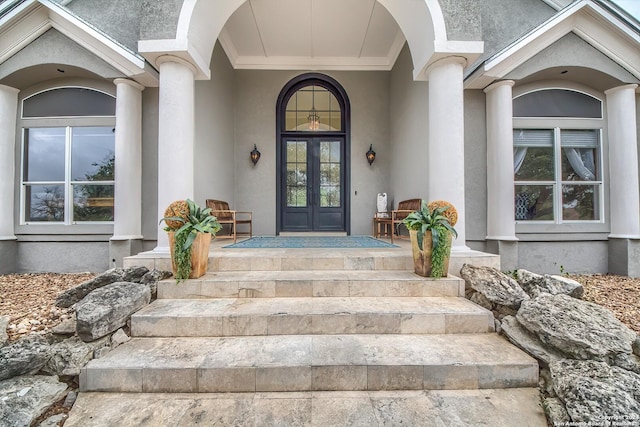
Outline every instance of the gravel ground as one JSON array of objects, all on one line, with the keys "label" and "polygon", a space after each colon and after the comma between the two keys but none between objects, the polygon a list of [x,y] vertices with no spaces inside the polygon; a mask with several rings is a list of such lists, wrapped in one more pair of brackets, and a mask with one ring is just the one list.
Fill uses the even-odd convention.
[{"label": "gravel ground", "polygon": [[54,273],[34,273],[32,274],[18,274],[0,275],[0,316],[10,316],[9,324],[7,328],[7,332],[10,341],[31,333],[45,333],[64,320],[70,318],[72,310],[58,308],[54,306],[55,299],[58,293],[75,286],[95,276],[93,273],[60,274]]},{"label": "gravel ground", "polygon": [[[95,276],[91,273],[64,274],[48,273],[36,274],[20,274],[0,275],[0,316],[10,316],[10,321],[7,330],[10,340],[14,340],[22,336],[33,332],[44,333],[71,315],[69,309],[60,309],[54,306],[55,297],[59,293]],[[594,302],[612,310],[619,319],[633,330],[640,334],[640,279],[632,279],[624,276],[604,275],[569,275],[574,279],[583,284],[585,288],[585,300]]]}]

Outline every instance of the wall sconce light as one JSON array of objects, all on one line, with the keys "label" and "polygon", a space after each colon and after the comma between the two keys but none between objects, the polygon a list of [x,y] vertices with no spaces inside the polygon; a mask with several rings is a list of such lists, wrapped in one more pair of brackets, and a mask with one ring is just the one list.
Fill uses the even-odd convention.
[{"label": "wall sconce light", "polygon": [[254,144],[254,149],[251,151],[250,156],[251,160],[255,166],[257,164],[260,158],[261,154],[258,150],[256,146],[256,144]]},{"label": "wall sconce light", "polygon": [[372,146],[372,144],[370,144],[370,148],[369,149],[366,153],[366,158],[370,165],[374,162],[376,155],[375,151],[373,151]]}]

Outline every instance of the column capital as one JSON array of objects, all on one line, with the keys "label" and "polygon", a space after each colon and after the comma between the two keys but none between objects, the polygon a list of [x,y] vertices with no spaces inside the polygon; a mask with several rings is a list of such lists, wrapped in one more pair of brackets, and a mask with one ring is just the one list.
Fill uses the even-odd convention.
[{"label": "column capital", "polygon": [[452,64],[459,64],[464,68],[467,64],[467,60],[465,57],[452,55],[439,59],[428,66],[425,73],[427,76],[435,69],[445,65]]},{"label": "column capital", "polygon": [[484,89],[484,93],[488,93],[500,87],[505,86],[513,87],[515,83],[513,80],[503,80],[492,83]]},{"label": "column capital", "polygon": [[605,95],[610,95],[623,90],[630,90],[634,91],[638,88],[638,84],[626,84],[624,85],[618,86],[607,90],[605,91]]},{"label": "column capital", "polygon": [[157,58],[155,62],[159,68],[163,63],[171,62],[179,64],[186,66],[190,70],[191,70],[195,77],[197,74],[197,68],[190,62],[182,58],[172,55],[162,55]]},{"label": "column capital", "polygon": [[140,91],[143,91],[146,87],[132,80],[125,78],[117,78],[113,80],[113,83],[117,86],[121,84],[125,84],[131,86],[136,89]]},{"label": "column capital", "polygon": [[20,90],[13,87],[1,84],[0,85],[0,89],[1,91],[12,92],[16,94],[20,92]]}]

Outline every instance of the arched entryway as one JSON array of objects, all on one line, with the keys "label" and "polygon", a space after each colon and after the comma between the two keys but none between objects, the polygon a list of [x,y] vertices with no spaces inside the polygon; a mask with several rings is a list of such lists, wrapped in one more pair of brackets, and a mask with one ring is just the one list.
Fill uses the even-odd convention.
[{"label": "arched entryway", "polygon": [[285,85],[278,98],[276,116],[277,124],[276,150],[277,232],[349,232],[350,205],[349,200],[350,176],[350,105],[346,92],[336,80],[320,73],[310,73],[298,76]]}]

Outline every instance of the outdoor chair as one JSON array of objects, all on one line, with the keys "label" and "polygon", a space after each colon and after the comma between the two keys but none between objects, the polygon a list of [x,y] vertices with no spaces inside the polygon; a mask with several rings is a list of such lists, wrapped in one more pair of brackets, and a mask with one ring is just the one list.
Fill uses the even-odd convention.
[{"label": "outdoor chair", "polygon": [[410,199],[399,202],[397,209],[390,212],[377,212],[373,219],[373,235],[377,238],[383,236],[391,238],[391,243],[393,243],[394,237],[401,238],[400,227],[403,226],[403,220],[412,212],[420,210],[422,201],[421,199]]},{"label": "outdoor chair", "polygon": [[[238,235],[252,237],[252,212],[231,210],[228,203],[229,202],[211,199],[206,199],[206,206],[212,209],[211,214],[217,217],[218,222],[225,228],[229,228],[229,235],[224,235],[221,233],[216,235],[217,238],[232,238],[235,244]],[[248,231],[240,233],[237,229],[237,225],[248,225]]]}]

